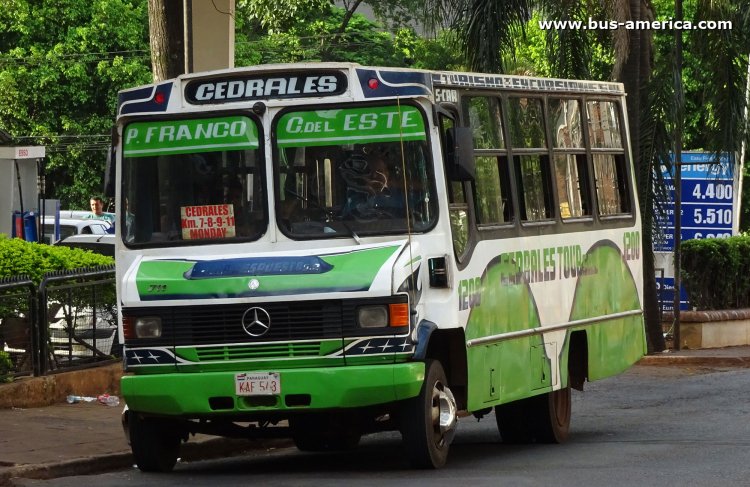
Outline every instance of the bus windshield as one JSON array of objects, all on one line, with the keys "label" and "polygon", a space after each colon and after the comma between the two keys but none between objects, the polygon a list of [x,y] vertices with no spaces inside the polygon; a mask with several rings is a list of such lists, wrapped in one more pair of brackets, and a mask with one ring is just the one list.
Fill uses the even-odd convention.
[{"label": "bus windshield", "polygon": [[265,232],[267,224],[267,201],[265,190],[262,152],[259,148],[258,125],[248,116],[235,115],[208,118],[135,122],[128,124],[123,131],[123,153],[121,213],[122,235],[127,245],[170,243],[214,243],[256,239]]},{"label": "bus windshield", "polygon": [[277,118],[275,126],[276,144],[274,171],[278,225],[287,236],[300,239],[419,232],[427,231],[437,222],[437,198],[435,194],[434,179],[423,114],[416,107],[405,105],[389,105],[325,110],[287,111]]}]

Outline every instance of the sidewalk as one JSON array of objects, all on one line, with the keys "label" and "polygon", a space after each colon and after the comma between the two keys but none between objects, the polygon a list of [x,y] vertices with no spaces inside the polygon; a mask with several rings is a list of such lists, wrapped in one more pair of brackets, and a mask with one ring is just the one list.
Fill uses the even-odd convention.
[{"label": "sidewalk", "polygon": [[[123,404],[113,407],[94,402],[81,402],[69,405],[65,400],[67,395],[95,396],[106,392],[113,395],[119,395],[119,379],[122,374],[121,364],[115,364],[35,378],[23,378],[9,384],[0,384],[0,487],[13,486],[13,478],[47,479],[76,475],[83,475],[132,467],[133,462],[130,448],[126,441],[121,422]],[[266,450],[291,446],[290,441],[274,439],[252,440],[230,439],[196,434],[181,446],[180,456],[184,462],[235,455],[254,450]]]},{"label": "sidewalk", "polygon": [[719,367],[750,367],[750,346],[731,346],[733,347],[699,349],[675,351],[670,350],[663,352],[643,357],[638,364],[643,365],[690,366]]},{"label": "sidewalk", "polygon": [[[25,409],[20,408],[0,409],[0,487],[10,486],[14,477],[46,479],[75,475],[84,475],[132,467],[133,463],[131,452],[124,435],[121,423],[122,406],[112,407],[95,402],[64,403],[45,407]],[[281,440],[248,440],[226,439],[196,434],[181,446],[182,461],[193,461],[239,454],[246,451],[262,449],[266,450],[288,446],[290,442]]]},{"label": "sidewalk", "polygon": [[[24,389],[13,388],[8,385],[0,386],[0,396],[13,391],[32,391],[34,387],[58,389],[55,395],[57,402],[51,405],[0,408],[0,487],[13,485],[12,477],[43,479],[100,472],[133,466],[132,457],[121,427],[120,418],[122,407],[110,407],[95,402],[70,404],[65,403],[60,384],[67,384],[71,381],[60,374],[55,378],[38,378],[25,380]],[[667,352],[644,357],[638,365],[714,367],[750,367],[750,346],[715,349],[684,350],[679,352]],[[264,440],[260,441],[234,440],[198,435],[182,446],[181,457],[186,461],[226,456],[252,450],[277,448],[289,446],[291,442],[284,440]],[[92,375],[102,373],[92,368]],[[79,392],[83,395],[96,395],[88,392]]]}]

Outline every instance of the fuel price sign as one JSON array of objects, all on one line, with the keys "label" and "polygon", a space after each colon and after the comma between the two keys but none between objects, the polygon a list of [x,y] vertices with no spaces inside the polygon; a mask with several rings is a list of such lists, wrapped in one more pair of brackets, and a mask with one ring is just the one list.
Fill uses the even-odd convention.
[{"label": "fuel price sign", "polygon": [[[722,154],[717,164],[715,160],[715,154],[702,152],[682,152],[681,195],[681,240],[686,240],[698,238],[725,238],[734,234],[737,196],[733,167],[733,160],[726,154]],[[675,219],[673,174],[663,168],[663,175],[668,187],[667,199],[659,203],[664,210],[658,221],[662,236],[654,241],[654,251],[674,251],[674,235]]]}]

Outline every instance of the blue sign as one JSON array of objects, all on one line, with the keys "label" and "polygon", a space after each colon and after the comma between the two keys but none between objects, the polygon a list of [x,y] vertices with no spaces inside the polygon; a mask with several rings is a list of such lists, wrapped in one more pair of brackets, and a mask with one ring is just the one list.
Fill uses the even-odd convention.
[{"label": "blue sign", "polygon": [[[727,154],[722,154],[717,164],[714,153],[696,152],[683,152],[681,170],[681,241],[697,238],[724,238],[732,236],[735,211],[734,163]],[[657,222],[661,234],[654,238],[654,251],[674,251],[674,193],[673,174],[663,168],[663,176],[666,182],[667,192],[666,199],[661,202],[662,213]]]},{"label": "blue sign", "polygon": [[[674,309],[674,277],[665,277],[659,278],[657,277],[656,282],[660,306],[663,313],[672,313]],[[688,310],[689,306],[687,292],[683,284],[680,291],[680,310]]]}]

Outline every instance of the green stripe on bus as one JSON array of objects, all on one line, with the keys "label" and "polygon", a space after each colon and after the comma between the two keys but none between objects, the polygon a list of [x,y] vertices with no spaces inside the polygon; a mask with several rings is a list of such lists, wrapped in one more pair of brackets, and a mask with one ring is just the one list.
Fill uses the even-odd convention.
[{"label": "green stripe on bus", "polygon": [[[188,279],[184,277],[185,273],[192,268],[194,262],[179,260],[155,260],[141,262],[137,273],[136,284],[141,299],[156,299],[161,300],[192,297],[199,298],[222,298],[255,294],[261,295],[268,294],[279,295],[317,292],[356,291],[369,289],[376,275],[384,263],[397,250],[399,246],[387,246],[319,257],[334,267],[330,271],[319,274],[306,274],[222,277],[202,279]],[[260,284],[255,293],[250,291],[249,282],[255,278]]]}]

